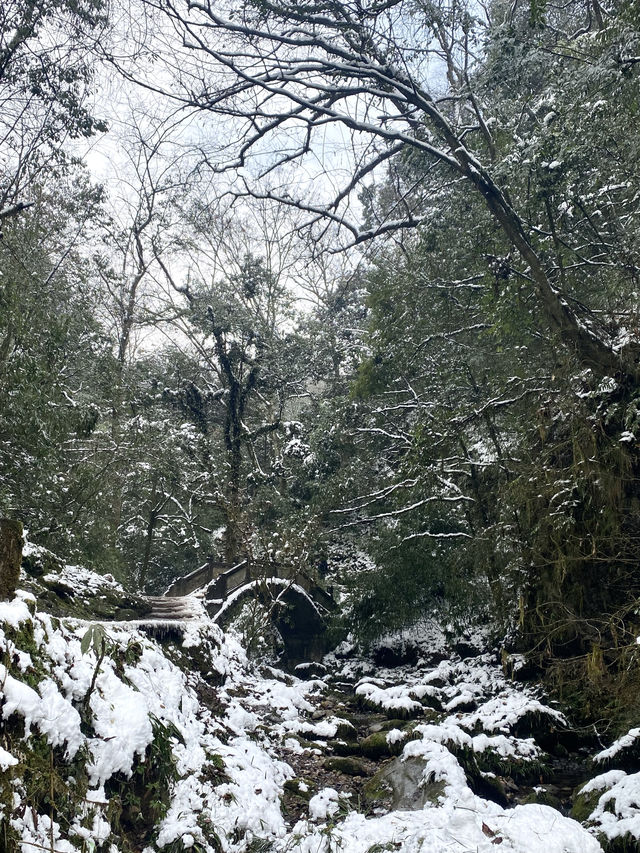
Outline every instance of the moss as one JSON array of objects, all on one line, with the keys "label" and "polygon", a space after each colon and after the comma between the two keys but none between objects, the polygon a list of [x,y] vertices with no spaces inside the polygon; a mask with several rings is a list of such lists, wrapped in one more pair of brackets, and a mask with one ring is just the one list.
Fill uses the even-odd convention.
[{"label": "moss", "polygon": [[379,778],[378,773],[363,786],[362,793],[364,804],[370,807],[375,807],[384,803],[390,802],[392,791],[391,785],[385,780]]},{"label": "moss", "polygon": [[328,770],[337,772],[351,776],[368,776],[367,770],[362,762],[350,757],[333,757],[326,759],[323,763],[323,767]]},{"label": "moss", "polygon": [[341,721],[337,724],[337,728],[335,737],[338,739],[347,740],[352,740],[356,734],[356,727],[349,721],[345,719],[341,719]]},{"label": "moss", "polygon": [[318,744],[312,741],[306,739],[299,734],[295,733],[288,733],[286,738],[292,738],[298,742],[303,749],[307,749],[318,750]]},{"label": "moss", "polygon": [[545,789],[539,788],[538,790],[534,790],[525,798],[520,802],[523,804],[539,804],[549,806],[560,811],[562,807],[561,800],[556,796]]},{"label": "moss", "polygon": [[394,718],[381,722],[381,731],[387,732],[393,729],[397,729],[404,730],[407,726],[407,722],[403,719]]},{"label": "moss", "polygon": [[281,797],[281,806],[282,812],[286,819],[294,823],[302,817],[307,815],[309,800],[317,788],[310,779],[302,777],[288,780],[284,783],[283,790]]},{"label": "moss", "polygon": [[405,740],[389,743],[387,740],[387,731],[381,731],[372,734],[361,741],[359,745],[361,754],[366,757],[375,760],[393,755],[398,755],[402,750]]},{"label": "moss", "polygon": [[581,823],[587,822],[598,803],[600,796],[604,793],[604,789],[599,789],[586,792],[582,792],[581,785],[574,793],[570,816],[577,821]]},{"label": "moss", "polygon": [[439,781],[432,781],[425,785],[421,786],[426,801],[433,805],[441,805],[441,798],[444,796],[445,784],[444,780]]},{"label": "moss", "polygon": [[332,740],[327,742],[327,746],[336,756],[344,756],[357,755],[360,751],[360,744],[356,741]]},{"label": "moss", "polygon": [[306,802],[309,801],[315,788],[315,786],[311,780],[300,777],[285,781],[283,789],[286,794],[292,795]]},{"label": "moss", "polygon": [[20,670],[16,661],[7,653],[4,657],[4,662],[14,677],[34,688],[44,679],[51,674],[44,664],[42,651],[35,642],[33,621],[22,622],[18,628],[5,624],[3,628],[7,640],[12,642],[18,650],[29,654],[31,658],[31,663],[25,671]]}]

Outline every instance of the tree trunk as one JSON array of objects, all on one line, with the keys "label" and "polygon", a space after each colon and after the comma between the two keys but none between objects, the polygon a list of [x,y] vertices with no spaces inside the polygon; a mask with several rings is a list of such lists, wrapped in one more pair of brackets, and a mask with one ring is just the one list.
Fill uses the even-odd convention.
[{"label": "tree trunk", "polygon": [[239,441],[234,441],[228,454],[230,470],[226,499],[226,519],[227,523],[224,538],[224,562],[230,565],[237,563],[243,556],[243,542],[241,518],[242,514],[241,506],[240,479],[242,459],[242,453]]},{"label": "tree trunk", "polygon": [[0,600],[10,600],[14,598],[19,579],[22,558],[23,536],[23,527],[22,522],[9,519],[0,519]]}]

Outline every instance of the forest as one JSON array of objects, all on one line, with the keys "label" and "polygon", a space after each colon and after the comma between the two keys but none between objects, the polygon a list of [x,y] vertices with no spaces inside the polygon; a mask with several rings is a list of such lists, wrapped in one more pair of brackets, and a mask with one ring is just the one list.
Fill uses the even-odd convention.
[{"label": "forest", "polygon": [[[0,518],[22,522],[28,546],[93,574],[134,597],[157,595],[206,564],[232,567],[246,562],[300,572],[337,597],[328,632],[366,655],[394,633],[418,656],[417,625],[437,624],[446,644],[480,631],[507,673],[517,663],[571,719],[575,732],[596,732],[601,744],[635,730],[640,713],[640,7],[632,0],[65,0],[4,0],[0,22]],[[315,851],[311,837],[284,848],[200,839],[201,826],[182,847],[131,839],[116,850]],[[83,689],[86,713],[110,641],[93,632],[97,668]],[[95,849],[54,845],[52,792],[49,835],[8,851]],[[413,842],[374,837],[363,851],[423,849]],[[270,636],[267,615],[251,641],[264,651]],[[534,853],[518,836],[508,850]],[[330,796],[317,814],[333,815]]]}]

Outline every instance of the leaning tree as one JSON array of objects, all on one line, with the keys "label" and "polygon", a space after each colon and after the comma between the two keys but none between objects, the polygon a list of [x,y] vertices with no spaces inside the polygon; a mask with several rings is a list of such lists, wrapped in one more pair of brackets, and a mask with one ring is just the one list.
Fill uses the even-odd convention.
[{"label": "leaning tree", "polygon": [[[143,85],[169,95],[187,115],[213,118],[199,142],[204,167],[229,176],[231,194],[271,199],[307,212],[309,226],[320,231],[338,226],[347,237],[344,245],[362,245],[376,237],[428,231],[455,196],[480,204],[487,219],[498,288],[510,278],[539,320],[540,333],[557,343],[554,354],[584,405],[573,410],[589,434],[578,441],[565,429],[559,450],[545,446],[545,468],[575,474],[576,490],[561,510],[579,532],[577,549],[568,556],[552,530],[538,523],[530,555],[535,567],[531,595],[522,602],[534,626],[572,623],[572,630],[597,640],[601,629],[584,617],[590,597],[605,606],[599,591],[609,584],[618,591],[606,605],[610,610],[637,592],[628,574],[630,555],[637,552],[637,506],[633,493],[640,471],[637,449],[640,341],[638,335],[638,140],[632,129],[636,115],[640,16],[630,0],[575,0],[564,4],[497,0],[484,4],[453,0],[389,0],[297,2],[234,0],[219,3],[146,0],[147,11],[165,22],[156,31],[165,42],[147,74],[123,68]],[[369,205],[364,226],[362,205],[383,172],[401,162],[404,178],[382,204]],[[590,535],[601,508],[615,505],[614,518],[600,537]],[[557,582],[551,587],[543,581],[551,573]],[[548,426],[560,430],[551,412]],[[615,482],[602,487],[611,471]]]}]

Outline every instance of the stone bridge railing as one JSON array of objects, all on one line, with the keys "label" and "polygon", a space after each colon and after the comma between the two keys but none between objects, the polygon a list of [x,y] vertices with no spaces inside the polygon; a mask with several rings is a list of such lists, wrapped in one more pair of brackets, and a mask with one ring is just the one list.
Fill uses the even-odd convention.
[{"label": "stone bridge railing", "polygon": [[222,602],[232,593],[255,580],[278,578],[297,584],[318,604],[325,609],[330,611],[336,609],[336,603],[331,594],[323,589],[306,573],[291,566],[275,563],[244,560],[233,566],[215,561],[209,561],[198,569],[186,576],[177,580],[167,589],[165,596],[179,597],[188,595],[196,590],[207,586],[207,600]]}]

